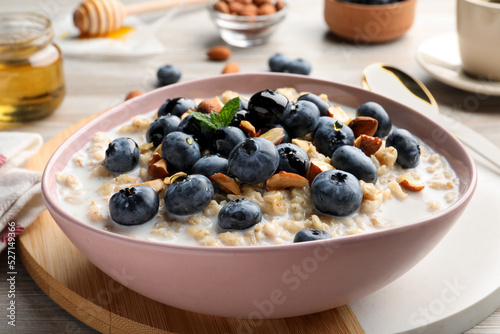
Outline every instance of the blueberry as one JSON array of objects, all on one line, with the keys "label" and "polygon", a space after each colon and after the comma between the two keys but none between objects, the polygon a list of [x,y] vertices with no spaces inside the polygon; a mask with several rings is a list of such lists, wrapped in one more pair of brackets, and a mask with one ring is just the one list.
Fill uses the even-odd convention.
[{"label": "blueberry", "polygon": [[203,211],[205,208],[211,201],[214,194],[214,189],[210,180],[203,175],[196,174],[179,177],[168,187],[164,198],[166,211],[172,214],[181,216],[190,215]]},{"label": "blueberry", "polygon": [[294,243],[312,241],[318,240],[331,239],[332,238],[330,234],[326,231],[325,230],[311,229],[305,228],[307,229],[303,229],[296,233],[296,234],[293,241]]},{"label": "blueberry", "polygon": [[248,108],[249,114],[267,126],[272,120],[279,119],[285,119],[289,115],[291,104],[286,96],[276,91],[267,89],[256,93],[249,99]]},{"label": "blueberry", "polygon": [[376,183],[377,177],[377,168],[373,162],[363,151],[356,147],[347,145],[345,145],[336,149],[332,156],[332,165],[336,168],[351,173],[359,179],[369,183]]},{"label": "blueberry", "polygon": [[[284,127],[284,126],[278,123],[274,125],[274,127],[283,128],[284,132],[284,136],[281,142],[282,143],[290,143],[291,141],[291,139],[289,135],[287,130]],[[264,131],[263,133],[265,133]]]},{"label": "blueberry", "polygon": [[196,174],[201,174],[208,177],[216,173],[220,173],[227,174],[228,164],[228,160],[218,155],[209,155],[201,158],[193,165],[191,173]]},{"label": "blueberry", "polygon": [[244,110],[248,110],[248,100],[246,100],[240,97],[239,102],[240,100],[240,104],[238,109],[239,111]]},{"label": "blueberry", "polygon": [[165,65],[158,69],[157,74],[158,81],[161,86],[169,85],[178,82],[181,76],[181,71],[179,67],[174,65]]},{"label": "blueberry", "polygon": [[168,165],[178,170],[185,172],[190,172],[192,167],[201,157],[199,146],[192,136],[178,131],[175,131],[168,134],[164,139],[161,147],[162,155],[167,161]]},{"label": "blueberry", "polygon": [[136,186],[122,189],[118,192],[112,195],[109,201],[109,209],[112,220],[121,225],[137,225],[142,224],[150,220],[158,213],[159,207],[159,196],[153,188],[145,185]]},{"label": "blueberry", "polygon": [[280,156],[280,160],[278,170],[275,172],[284,171],[294,173],[305,176],[307,171],[309,167],[309,159],[307,153],[303,149],[298,146],[294,144],[287,143],[277,145],[277,149]]},{"label": "blueberry", "polygon": [[363,191],[359,181],[355,176],[347,172],[338,170],[328,170],[317,175],[311,185],[311,197],[315,208],[319,213],[328,215],[344,217],[354,213],[360,207],[363,197]]},{"label": "blueberry", "polygon": [[350,127],[339,121],[331,117],[323,116],[319,118],[318,125],[314,134],[313,142],[319,152],[326,156],[331,157],[334,151],[339,147],[343,145],[353,145],[355,139],[354,134]]},{"label": "blueberry", "polygon": [[391,120],[389,116],[383,107],[379,104],[375,102],[366,102],[358,107],[356,114],[356,116],[366,116],[374,118],[378,121],[378,126],[377,130],[374,135],[376,137],[382,138],[386,136],[390,133],[392,126]]},{"label": "blueberry", "polygon": [[260,222],[262,219],[262,213],[260,208],[257,204],[246,199],[237,199],[227,203],[219,212],[218,217],[218,224],[223,229],[228,229],[243,230],[253,226]]},{"label": "blueberry", "polygon": [[307,134],[312,132],[316,129],[320,115],[319,109],[317,107],[314,103],[307,101],[303,100],[301,101],[297,101],[290,109],[289,116],[283,119],[283,123],[289,135],[293,138],[301,137]]},{"label": "blueberry", "polygon": [[288,68],[287,68],[290,73],[306,75],[309,75],[311,71],[311,64],[307,61],[304,60],[300,58],[293,60],[288,64]]},{"label": "blueberry", "polygon": [[386,146],[390,146],[394,147],[397,151],[397,158],[396,163],[403,168],[411,168],[415,167],[419,164],[420,154],[420,149],[419,144],[417,140],[409,131],[402,129],[396,129],[390,133],[386,140]]},{"label": "blueberry", "polygon": [[167,115],[158,118],[151,123],[146,133],[146,142],[152,142],[155,147],[160,145],[166,135],[171,132],[176,131],[181,121],[179,117],[172,115]]},{"label": "blueberry", "polygon": [[137,144],[133,139],[124,137],[120,137],[112,141],[108,146],[105,152],[105,156],[104,165],[109,171],[116,173],[124,173],[133,170],[137,166],[139,162],[140,152],[139,148]]},{"label": "blueberry", "polygon": [[238,144],[246,139],[246,136],[242,130],[237,127],[229,126],[218,128],[213,134],[211,138],[209,147],[211,154],[219,154],[224,157],[227,157],[233,148]]},{"label": "blueberry", "polygon": [[290,62],[290,59],[285,55],[278,53],[269,58],[269,59],[268,63],[271,71],[274,72],[285,72],[287,69]]},{"label": "blueberry", "polygon": [[158,118],[169,114],[174,115],[180,117],[187,111],[191,109],[196,111],[197,107],[195,102],[191,99],[180,97],[171,99],[167,99],[165,102],[158,110],[157,116]]},{"label": "blueberry", "polygon": [[243,182],[249,184],[257,184],[265,181],[275,173],[279,165],[279,154],[275,145],[270,141],[266,139],[258,137],[253,138],[248,138],[236,146],[231,152],[228,159],[229,163],[228,172]]},{"label": "blueberry", "polygon": [[209,141],[210,139],[212,130],[203,124],[198,120],[194,118],[192,114],[190,114],[182,119],[178,127],[178,131],[188,134],[192,135],[197,142],[200,147],[201,152],[202,151],[208,148]]},{"label": "blueberry", "polygon": [[248,121],[248,110],[244,109],[241,109],[235,114],[230,124],[230,126],[234,126],[237,127],[240,125],[241,121],[246,120]]},{"label": "blueberry", "polygon": [[317,95],[312,93],[306,93],[308,94],[301,95],[298,99],[298,101],[304,100],[307,101],[314,103],[318,108],[320,112],[320,116],[327,116],[329,115],[328,111],[330,107],[331,107],[329,103],[324,100]]}]

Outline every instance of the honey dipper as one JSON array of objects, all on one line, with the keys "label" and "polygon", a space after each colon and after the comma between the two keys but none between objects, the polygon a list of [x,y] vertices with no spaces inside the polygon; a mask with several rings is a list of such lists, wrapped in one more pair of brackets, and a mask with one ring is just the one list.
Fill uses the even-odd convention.
[{"label": "honey dipper", "polygon": [[75,11],[73,15],[73,20],[75,25],[80,31],[82,37],[97,37],[104,36],[120,29],[124,20],[127,15],[132,15],[166,9],[182,4],[184,5],[205,3],[209,0],[161,0],[136,4],[124,5],[118,0],[84,0]]}]

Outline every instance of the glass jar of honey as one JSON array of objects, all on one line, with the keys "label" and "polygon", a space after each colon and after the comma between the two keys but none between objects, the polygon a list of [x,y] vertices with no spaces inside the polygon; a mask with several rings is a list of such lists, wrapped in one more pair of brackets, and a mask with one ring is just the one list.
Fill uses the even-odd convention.
[{"label": "glass jar of honey", "polygon": [[62,61],[62,56],[59,48],[53,43],[54,33],[49,19],[43,15],[32,13],[5,13],[0,13],[0,122],[21,122],[39,119],[52,113],[62,102],[65,92]]}]

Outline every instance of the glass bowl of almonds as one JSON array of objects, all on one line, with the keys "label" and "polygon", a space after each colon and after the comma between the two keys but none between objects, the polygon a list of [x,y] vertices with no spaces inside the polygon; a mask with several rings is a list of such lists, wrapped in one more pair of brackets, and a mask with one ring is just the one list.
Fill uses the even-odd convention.
[{"label": "glass bowl of almonds", "polygon": [[208,7],[210,15],[217,27],[221,37],[225,42],[233,46],[246,48],[262,44],[266,42],[277,29],[279,24],[286,16],[288,9],[288,4],[283,0],[215,0],[210,2]]}]

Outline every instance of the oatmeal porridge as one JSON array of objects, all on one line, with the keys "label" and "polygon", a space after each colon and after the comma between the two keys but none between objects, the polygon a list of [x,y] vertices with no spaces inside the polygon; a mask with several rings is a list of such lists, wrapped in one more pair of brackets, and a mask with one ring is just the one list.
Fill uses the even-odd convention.
[{"label": "oatmeal porridge", "polygon": [[[403,225],[429,216],[451,205],[458,197],[458,179],[446,160],[408,132],[392,126],[384,110],[381,116],[376,109],[382,106],[368,105],[351,112],[330,102],[327,96],[296,92],[292,87],[273,91],[267,90],[248,97],[229,91],[208,100],[179,98],[167,100],[160,108],[138,116],[108,132],[96,132],[90,142],[75,154],[64,170],[56,175],[59,197],[64,208],[80,220],[97,227],[134,238],[181,244],[209,246],[232,246],[282,244],[297,242],[297,235],[305,231],[324,231],[323,236],[335,238]],[[146,204],[130,209],[129,199],[140,194]]]}]

